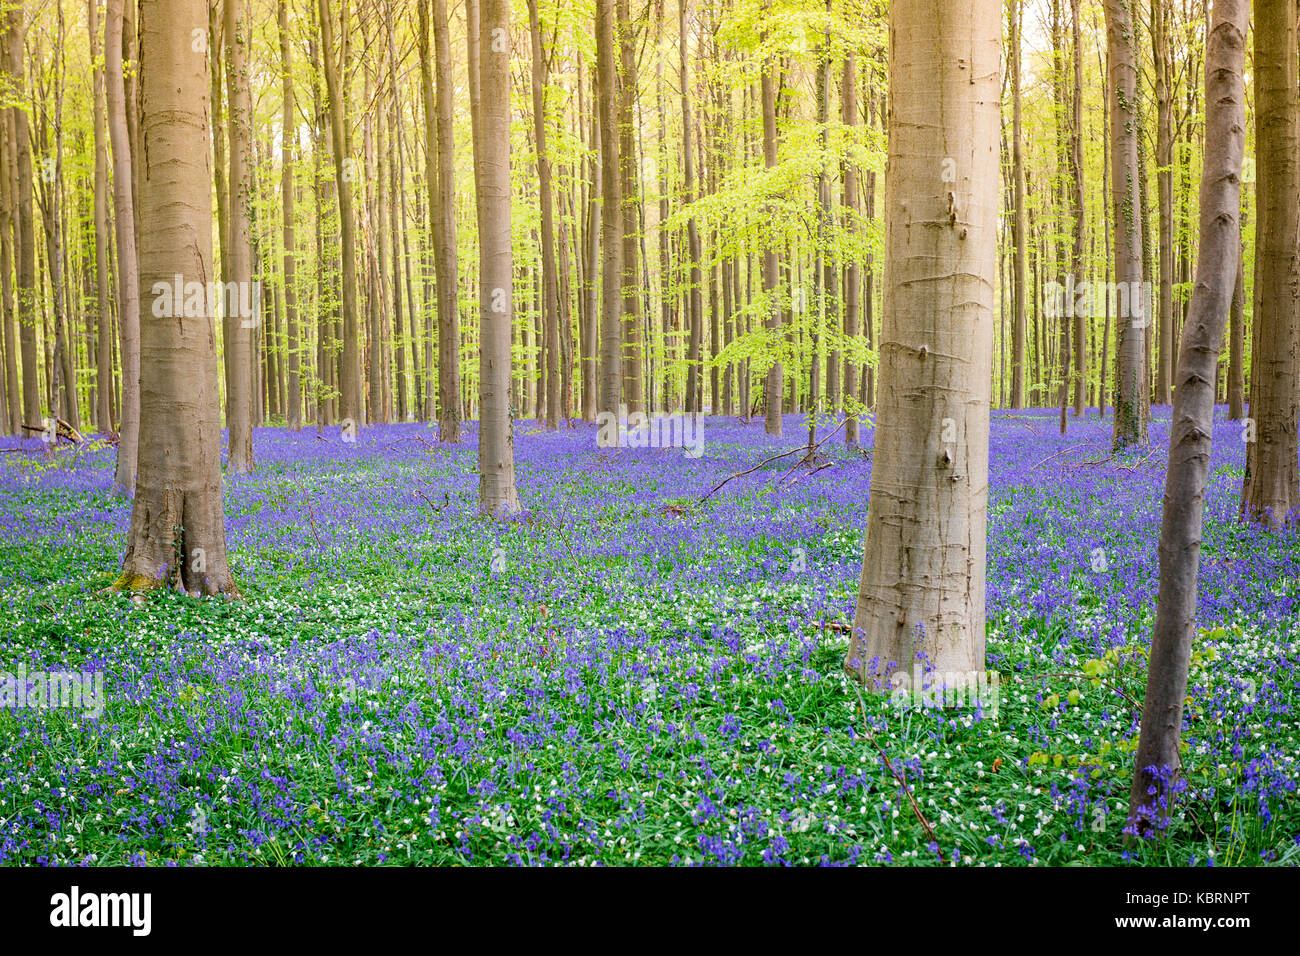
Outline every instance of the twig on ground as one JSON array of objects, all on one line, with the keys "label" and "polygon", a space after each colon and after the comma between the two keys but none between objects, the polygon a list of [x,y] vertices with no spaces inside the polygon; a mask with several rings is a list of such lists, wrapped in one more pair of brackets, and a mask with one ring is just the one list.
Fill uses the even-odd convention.
[{"label": "twig on ground", "polygon": [[864,738],[873,745],[879,754],[886,768],[899,784],[902,791],[907,798],[912,810],[931,841],[937,844],[937,838],[934,829],[922,812],[905,780],[904,776],[894,767],[883,747],[876,740],[867,723],[867,717],[864,700],[860,689],[855,681],[850,681],[857,696],[864,723]]}]

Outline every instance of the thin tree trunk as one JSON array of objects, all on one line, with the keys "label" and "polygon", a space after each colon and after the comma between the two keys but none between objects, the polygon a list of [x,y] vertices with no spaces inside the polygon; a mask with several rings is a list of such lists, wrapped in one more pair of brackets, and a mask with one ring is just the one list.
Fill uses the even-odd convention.
[{"label": "thin tree trunk", "polygon": [[[1230,353],[1227,388],[1228,392],[1229,420],[1238,421],[1245,417],[1245,386],[1244,363],[1245,324],[1244,309],[1245,290],[1244,277],[1244,240],[1239,250],[1234,291],[1230,313]],[[1243,183],[1241,211],[1241,231],[1245,231],[1248,213],[1247,193],[1248,185]]]},{"label": "thin tree trunk", "polygon": [[121,378],[120,430],[115,473],[112,490],[114,495],[131,496],[135,490],[141,415],[141,367],[140,272],[137,255],[135,199],[135,158],[132,154],[123,66],[124,5],[128,0],[108,0],[105,27],[105,67],[108,128],[113,160],[114,223],[118,264],[118,319]]},{"label": "thin tree trunk", "polygon": [[340,70],[334,49],[334,30],[329,0],[319,0],[321,49],[328,98],[342,247],[342,317],[343,321],[340,401],[339,415],[355,429],[365,423],[361,403],[361,371],[357,306],[355,217],[352,191],[355,163],[348,154],[343,97]]},{"label": "thin tree trunk", "polygon": [[[22,371],[22,421],[27,424],[39,424],[42,420],[36,328],[37,314],[36,248],[33,203],[33,176],[28,115],[24,108],[14,106],[11,110],[13,139],[17,166],[17,193],[14,199],[17,216],[15,232],[16,260],[15,265],[17,310]],[[16,103],[26,99],[24,41],[26,33],[22,4],[17,4],[9,11],[9,78],[14,87],[12,94]]]},{"label": "thin tree trunk", "polygon": [[[229,467],[236,474],[247,474],[253,467],[252,430],[254,396],[251,363],[256,358],[252,348],[252,332],[260,318],[256,310],[246,314],[239,305],[252,285],[252,223],[251,99],[248,74],[248,26],[241,22],[242,0],[224,0],[224,24],[227,76],[229,162],[230,272],[222,277],[227,289],[224,317],[225,346],[228,354],[227,421],[229,432]],[[231,282],[236,284],[237,294],[229,295]]]},{"label": "thin tree trunk", "polygon": [[[1084,171],[1082,145],[1083,125],[1082,93],[1083,89],[1082,68],[1083,53],[1080,18],[1082,0],[1071,0],[1073,67],[1072,122],[1070,146],[1074,231],[1073,271],[1077,282],[1085,282],[1085,238],[1086,224]],[[1073,318],[1074,347],[1073,351],[1074,417],[1082,417],[1086,412],[1089,362],[1086,329],[1088,316],[1077,312]]]},{"label": "thin tree trunk", "polygon": [[[590,153],[585,235],[583,296],[585,320],[582,335],[582,369],[583,421],[594,422],[601,406],[598,376],[601,353],[599,344],[601,295],[601,244],[603,224],[603,168],[605,164],[601,133],[601,116],[598,103],[593,101],[590,112],[588,149]],[[592,100],[598,100],[596,73],[595,69],[591,73]]]},{"label": "thin tree trunk", "polygon": [[[856,256],[849,256],[844,273],[844,308],[843,329],[846,340],[851,340],[860,334],[860,313],[859,308],[861,283],[860,270]],[[859,124],[858,110],[856,57],[851,49],[845,55],[841,88],[841,114],[851,142],[855,136],[855,129]],[[844,362],[844,390],[848,411],[844,432],[845,446],[850,449],[857,448],[860,442],[860,429],[858,416],[852,410],[857,400],[859,383],[859,369],[857,363],[850,359]],[[842,171],[845,232],[856,232],[858,212],[858,169],[851,156],[847,155]]]},{"label": "thin tree trunk", "polygon": [[546,428],[557,429],[560,419],[559,300],[552,187],[552,161],[547,152],[546,86],[548,81],[549,61],[543,42],[536,0],[528,0],[531,46],[531,68],[533,119],[538,175],[538,196],[541,226],[542,318],[545,326],[546,410]]},{"label": "thin tree trunk", "polygon": [[[687,221],[687,248],[689,268],[687,302],[687,322],[689,337],[685,412],[700,413],[703,310],[700,267],[701,247],[696,219],[692,214]],[[682,0],[680,7],[680,74],[682,121],[682,142],[684,203],[689,206],[697,199],[696,191],[694,155],[691,136],[693,124],[690,97],[690,81],[688,51],[690,0]]]},{"label": "thin tree trunk", "polygon": [[[98,431],[105,433],[112,431],[111,400],[113,381],[111,337],[112,315],[109,287],[108,252],[108,233],[109,229],[108,198],[107,141],[104,92],[104,69],[102,65],[93,65],[92,93],[95,161],[94,178],[94,250],[96,281],[95,338],[96,396],[94,419]],[[91,64],[98,64],[103,37],[100,35],[99,0],[87,0]]]},{"label": "thin tree trunk", "polygon": [[1022,112],[1021,73],[1021,24],[1023,12],[1023,0],[1011,0],[1011,17],[1009,65],[1013,100],[1013,134],[1012,147],[1014,207],[1012,221],[1012,236],[1014,247],[1012,344],[1011,353],[1011,387],[1010,408],[1015,409],[1023,408],[1025,399],[1025,384],[1024,380],[1027,309],[1026,305],[1028,228],[1026,208],[1026,182]]},{"label": "thin tree trunk", "polygon": [[[1214,379],[1240,253],[1240,178],[1245,135],[1243,69],[1249,17],[1249,0],[1215,0],[1206,56],[1206,141],[1216,146],[1205,154],[1200,199],[1200,258],[1178,363],[1160,540],[1159,598],[1152,640],[1135,773],[1130,795],[1129,828],[1139,836],[1159,835],[1166,829],[1182,763],[1179,750],[1190,659],[1196,631],[1197,587],[1205,495],[1210,464],[1215,397]],[[1265,68],[1271,81],[1291,79],[1291,84],[1261,85],[1260,94],[1280,89],[1290,103],[1282,106],[1294,115],[1296,63],[1296,8],[1293,0],[1259,0],[1256,69]],[[1292,193],[1290,219],[1296,220]],[[1260,102],[1261,122],[1267,116]]]},{"label": "thin tree trunk", "polygon": [[[16,180],[16,162],[13,139],[13,109],[2,109],[0,113],[0,321],[3,325],[5,415],[0,427],[8,434],[21,434],[21,406],[15,325],[15,308],[11,270],[14,258],[14,244],[12,240],[14,195],[17,191]],[[12,36],[9,23],[0,20],[0,68],[7,77],[11,62],[8,51],[8,44]]]},{"label": "thin tree trunk", "polygon": [[[761,86],[764,154],[765,166],[770,170],[777,165],[776,71],[778,66],[775,58],[769,55],[762,65]],[[764,249],[763,270],[763,291],[766,298],[766,326],[773,344],[779,341],[782,325],[782,312],[779,301],[780,278],[778,253],[775,238],[769,236]],[[777,437],[782,436],[783,383],[784,379],[782,363],[778,358],[768,371],[765,383],[765,433]]]},{"label": "thin tree trunk", "polygon": [[630,14],[630,0],[615,0],[617,37],[619,53],[618,98],[618,127],[622,256],[621,261],[621,291],[623,378],[624,398],[630,411],[645,410],[642,336],[640,310],[641,289],[638,264],[640,223],[639,208],[639,173],[636,148],[636,120],[637,78],[635,44],[637,31]]},{"label": "thin tree trunk", "polygon": [[481,511],[496,518],[521,510],[515,484],[513,444],[513,417],[510,400],[513,265],[511,239],[510,138],[510,0],[482,0],[479,34],[480,67],[479,88],[479,130],[481,148],[475,164],[480,250],[480,418],[479,441]]},{"label": "thin tree trunk", "polygon": [[1173,120],[1171,107],[1173,72],[1173,59],[1169,32],[1170,0],[1151,0],[1151,40],[1157,114],[1156,160],[1159,213],[1159,294],[1158,347],[1155,402],[1160,405],[1169,405],[1174,353],[1173,316],[1173,248],[1175,228],[1173,214]]},{"label": "thin tree trunk", "polygon": [[281,199],[282,203],[284,312],[286,323],[287,376],[286,419],[290,429],[296,431],[302,427],[302,416],[300,349],[297,308],[295,209],[295,171],[298,148],[297,121],[294,108],[294,88],[288,20],[289,0],[278,0],[278,30],[282,79],[282,158]]},{"label": "thin tree trunk", "polygon": [[[622,278],[623,274],[622,205],[619,153],[620,149],[614,13],[614,0],[596,0],[597,95],[600,129],[601,183],[601,229],[600,242],[602,253],[601,286],[602,295],[600,393],[599,412],[617,417],[623,392],[623,375]],[[597,441],[603,441],[611,436],[612,429],[601,429]]]},{"label": "thin tree trunk", "polygon": [[1146,360],[1145,329],[1150,324],[1142,301],[1143,277],[1140,180],[1137,117],[1137,72],[1133,40],[1133,28],[1127,0],[1105,0],[1109,59],[1110,133],[1113,157],[1111,173],[1111,199],[1114,210],[1116,281],[1129,292],[1127,310],[1117,318],[1118,328],[1116,405],[1113,441],[1115,449],[1147,444]]}]

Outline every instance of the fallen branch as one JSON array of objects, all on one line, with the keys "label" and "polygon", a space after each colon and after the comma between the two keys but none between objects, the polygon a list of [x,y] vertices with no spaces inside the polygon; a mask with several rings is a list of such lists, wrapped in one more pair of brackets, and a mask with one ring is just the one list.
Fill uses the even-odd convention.
[{"label": "fallen branch", "polygon": [[797,453],[807,451],[807,455],[784,475],[777,483],[783,482],[791,473],[807,460],[827,441],[832,437],[847,423],[848,419],[844,419],[832,432],[810,449],[805,444],[789,451],[765,459],[749,469],[734,474],[724,479],[716,485],[704,496],[700,500],[700,504],[704,503],[726,484],[737,478],[751,474],[760,469],[765,465]]},{"label": "fallen branch", "polygon": [[[85,440],[78,430],[65,420],[61,418],[54,418],[56,439],[63,438],[73,444],[78,445],[84,444]],[[39,433],[47,433],[49,429],[47,425],[34,425],[23,423],[20,427],[28,432]]]},{"label": "fallen branch", "polygon": [[1072,451],[1083,448],[1099,448],[1104,446],[1093,443],[1081,443],[1069,447],[1058,452],[1044,459],[1031,467],[1030,471],[1036,470],[1046,464],[1067,454]]},{"label": "fallen branch", "polygon": [[802,464],[813,462],[815,453],[822,445],[836,434],[847,424],[848,418],[846,418],[830,433],[814,446],[808,448],[807,455],[784,475],[778,484],[782,482]]}]

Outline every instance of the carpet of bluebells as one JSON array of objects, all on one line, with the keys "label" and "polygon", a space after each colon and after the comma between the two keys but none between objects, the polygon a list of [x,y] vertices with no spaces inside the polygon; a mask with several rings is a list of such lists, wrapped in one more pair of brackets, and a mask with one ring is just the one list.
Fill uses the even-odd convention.
[{"label": "carpet of bluebells", "polygon": [[799,444],[807,422],[789,415],[783,440],[765,437],[762,425],[711,417],[702,458],[674,449],[597,449],[593,424],[547,433],[531,421],[516,422],[517,478],[525,513],[498,523],[477,515],[476,426],[459,446],[440,446],[428,425],[374,426],[347,444],[338,429],[255,432],[256,473],[226,480],[227,539],[242,600],[195,600],[163,590],[142,598],[101,594],[119,568],[131,505],[108,495],[114,451],[101,441],[51,454],[36,440],[0,457],[0,669],[102,671],[109,703],[98,720],[74,710],[0,709],[0,864],[772,864],[1057,865],[1140,863],[1219,865],[1300,864],[1298,645],[1300,538],[1241,526],[1235,518],[1245,455],[1240,426],[1218,413],[1206,521],[1197,640],[1185,719],[1185,780],[1167,840],[1126,846],[1123,830],[1157,583],[1157,542],[1169,422],[1154,421],[1150,451],[1112,459],[1108,419],[1073,420],[1063,439],[1051,412],[994,413],[987,586],[989,667],[1002,673],[998,710],[900,708],[879,695],[861,699],[841,669],[860,571],[871,462],[871,431],[853,454],[832,437],[814,470],[782,457],[700,499],[721,480]]}]

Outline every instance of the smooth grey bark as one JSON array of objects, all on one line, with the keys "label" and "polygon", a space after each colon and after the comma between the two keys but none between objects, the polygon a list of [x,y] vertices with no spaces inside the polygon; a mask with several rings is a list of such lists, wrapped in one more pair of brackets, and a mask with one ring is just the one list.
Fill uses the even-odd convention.
[{"label": "smooth grey bark", "polygon": [[135,158],[132,149],[123,65],[123,43],[125,28],[124,0],[107,0],[105,27],[105,72],[109,138],[113,159],[113,179],[114,223],[118,269],[117,295],[118,303],[119,352],[121,368],[121,397],[119,439],[112,493],[121,497],[134,494],[140,434],[141,408],[140,383],[141,379],[140,272],[138,261],[135,202]]},{"label": "smooth grey bark", "polygon": [[252,378],[253,346],[253,323],[257,321],[257,309],[246,315],[235,305],[244,298],[243,288],[252,288],[253,262],[252,235],[252,109],[249,85],[248,26],[241,22],[242,0],[224,0],[224,25],[227,77],[229,168],[229,273],[223,276],[223,282],[236,284],[240,292],[235,296],[228,296],[223,314],[224,343],[227,357],[226,408],[229,437],[228,467],[236,474],[248,474],[253,468],[252,436],[254,391]]},{"label": "smooth grey bark", "polygon": [[1276,530],[1295,518],[1294,510],[1300,506],[1300,473],[1297,461],[1297,433],[1300,428],[1300,345],[1297,315],[1300,311],[1300,171],[1300,88],[1297,51],[1297,10],[1294,0],[1258,0],[1255,6],[1254,76],[1257,167],[1257,201],[1254,322],[1249,412],[1255,424],[1255,440],[1248,444],[1240,512],[1244,519]]},{"label": "smooth grey bark", "polygon": [[503,517],[521,510],[515,483],[511,397],[513,300],[513,261],[511,239],[510,128],[510,0],[481,0],[479,31],[479,123],[480,149],[475,162],[479,235],[480,281],[480,404],[479,427],[480,511],[494,517]]},{"label": "smooth grey bark", "polygon": [[[1211,454],[1216,370],[1240,255],[1240,178],[1245,137],[1245,104],[1243,69],[1250,8],[1248,0],[1215,0],[1206,56],[1206,150],[1200,191],[1199,260],[1176,371],[1171,434],[1159,548],[1160,562],[1159,594],[1128,819],[1129,827],[1138,836],[1158,835],[1167,827],[1176,781],[1182,765],[1179,750],[1190,658],[1196,631],[1197,589],[1203,513]],[[1292,0],[1260,0],[1261,18],[1256,31],[1277,29],[1280,39],[1295,39],[1295,6]],[[1295,75],[1295,48],[1288,44],[1289,73]],[[1288,6],[1289,15],[1267,7]]]},{"label": "smooth grey bark", "polygon": [[886,194],[887,280],[880,338],[880,384],[863,567],[846,669],[879,688],[893,667],[908,669],[922,651],[939,672],[982,673],[985,665],[985,585],[989,434],[998,206],[1001,58],[1000,0],[952,0],[938,7],[926,0],[893,0],[890,6],[891,55]]},{"label": "smooth grey bark", "polygon": [[[221,449],[214,318],[209,314],[156,315],[150,308],[141,326],[141,426],[138,475],[125,556],[114,590],[143,590],[167,585],[194,594],[236,594],[227,563],[222,492]],[[212,189],[207,64],[191,47],[192,31],[203,29],[207,19],[207,0],[143,0],[140,13],[141,131],[145,167],[140,178],[140,220],[150,226],[140,234],[140,294],[152,297],[156,287],[171,286],[179,273],[186,281],[206,282],[212,274]]]},{"label": "smooth grey bark", "polygon": [[1131,295],[1126,315],[1117,315],[1116,393],[1113,445],[1116,450],[1147,443],[1148,405],[1146,398],[1146,330],[1150,320],[1141,304],[1143,277],[1142,207],[1139,164],[1137,78],[1133,25],[1127,0],[1105,0],[1110,101],[1109,111],[1112,160],[1111,175],[1111,203],[1113,208],[1115,280],[1136,295]]}]

